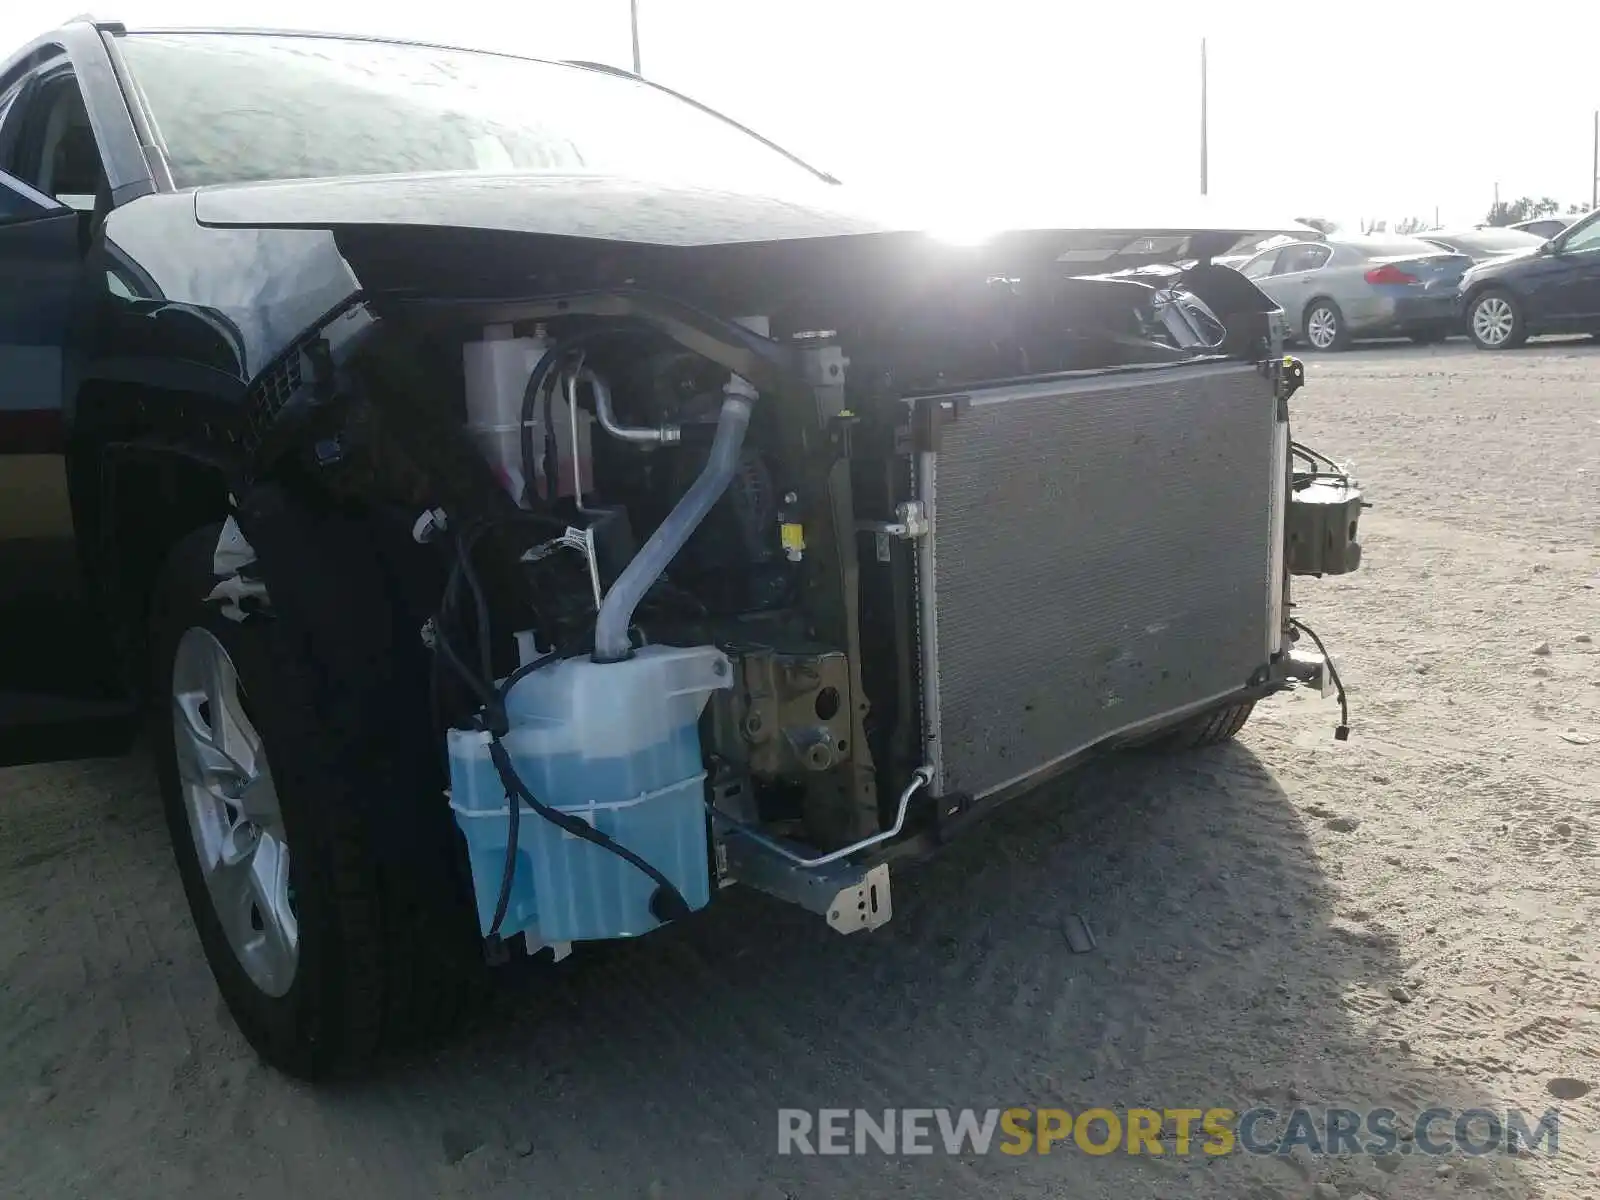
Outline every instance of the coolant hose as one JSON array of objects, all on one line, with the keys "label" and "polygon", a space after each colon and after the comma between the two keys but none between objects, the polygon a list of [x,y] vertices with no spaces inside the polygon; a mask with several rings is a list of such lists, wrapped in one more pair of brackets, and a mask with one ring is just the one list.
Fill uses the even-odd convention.
[{"label": "coolant hose", "polygon": [[621,574],[602,602],[596,623],[593,661],[601,663],[620,662],[632,654],[630,627],[637,606],[723,494],[735,473],[752,412],[749,396],[730,390],[724,399],[708,461],[704,469]]}]

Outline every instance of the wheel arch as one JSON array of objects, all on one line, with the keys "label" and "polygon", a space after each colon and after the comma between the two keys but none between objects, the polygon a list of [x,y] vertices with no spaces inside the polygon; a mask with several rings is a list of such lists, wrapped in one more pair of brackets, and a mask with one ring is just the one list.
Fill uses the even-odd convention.
[{"label": "wheel arch", "polygon": [[228,465],[192,442],[149,437],[104,440],[73,455],[71,468],[73,503],[84,570],[109,629],[125,685],[133,696],[143,696],[149,652],[147,630],[152,594],[172,549],[194,530],[227,519],[229,508],[230,484]]},{"label": "wheel arch", "polygon": [[1315,305],[1324,302],[1332,306],[1343,320],[1344,315],[1342,307],[1334,297],[1327,293],[1317,293],[1307,300],[1301,307],[1299,325],[1302,330],[1307,316]]},{"label": "wheel arch", "polygon": [[1504,279],[1492,278],[1475,282],[1463,292],[1461,302],[1463,315],[1477,299],[1487,292],[1494,291],[1503,292],[1523,308],[1525,319],[1527,314],[1528,298],[1519,290]]}]

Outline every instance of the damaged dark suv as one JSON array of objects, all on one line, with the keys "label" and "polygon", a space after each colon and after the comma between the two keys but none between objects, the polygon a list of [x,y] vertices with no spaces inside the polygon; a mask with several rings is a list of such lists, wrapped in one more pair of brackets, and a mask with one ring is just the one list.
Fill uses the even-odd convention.
[{"label": "damaged dark suv", "polygon": [[37,41],[0,69],[0,731],[4,763],[118,750],[140,721],[150,726],[178,868],[220,992],[253,1045],[286,1071],[323,1076],[449,1020],[489,964],[649,932],[742,883],[801,905],[844,934],[891,919],[890,864],[943,843],[995,805],[1108,748],[1199,746],[1233,737],[1261,698],[1300,682],[1332,692],[1338,676],[1289,603],[1289,578],[1355,569],[1360,492],[1338,464],[1290,441],[1290,401],[1303,376],[1274,340],[1273,303],[1241,275],[1210,261],[1260,224],[1168,217],[1054,221],[959,245],[869,211],[829,177],[702,105],[613,69],[373,40],[243,32],[145,32],[79,22]]}]

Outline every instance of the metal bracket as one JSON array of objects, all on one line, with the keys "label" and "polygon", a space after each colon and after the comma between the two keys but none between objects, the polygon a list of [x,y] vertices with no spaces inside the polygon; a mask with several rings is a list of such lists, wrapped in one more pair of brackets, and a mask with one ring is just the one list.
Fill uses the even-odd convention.
[{"label": "metal bracket", "polygon": [[887,863],[869,867],[850,862],[850,856],[901,835],[912,798],[932,781],[932,767],[918,767],[901,793],[894,825],[850,845],[810,858],[802,848],[770,836],[707,805],[724,852],[728,877],[827,917],[829,926],[842,934],[878,928],[892,917]]},{"label": "metal bracket", "polygon": [[896,506],[896,520],[890,521],[857,520],[856,527],[859,532],[869,532],[881,536],[911,540],[926,536],[930,528],[925,505],[920,501],[905,501]]},{"label": "metal bracket", "polygon": [[1316,688],[1321,698],[1325,699],[1335,694],[1336,689],[1332,680],[1328,660],[1319,652],[1311,648],[1293,647],[1284,659],[1284,670],[1289,677]]},{"label": "metal bracket", "polygon": [[725,854],[729,880],[749,886],[823,916],[830,928],[844,935],[879,928],[893,918],[889,866],[881,863],[868,869],[840,860],[817,867],[804,867],[779,855],[735,830],[729,830],[718,845]]},{"label": "metal bracket", "polygon": [[892,539],[914,540],[926,536],[930,528],[925,505],[920,501],[908,501],[896,505],[896,521],[881,521],[861,520],[856,523],[857,532],[874,534],[875,556],[880,563],[890,563],[892,559]]}]

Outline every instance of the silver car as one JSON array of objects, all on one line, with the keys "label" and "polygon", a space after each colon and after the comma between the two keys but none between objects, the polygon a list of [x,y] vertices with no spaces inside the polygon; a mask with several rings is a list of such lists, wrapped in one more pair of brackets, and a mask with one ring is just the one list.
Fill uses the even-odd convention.
[{"label": "silver car", "polygon": [[1341,350],[1357,337],[1409,337],[1420,343],[1440,341],[1457,328],[1455,301],[1458,282],[1473,260],[1468,255],[1451,253],[1416,238],[1382,235],[1333,237],[1270,248],[1245,261],[1238,269],[1282,307],[1285,337],[1319,351]]},{"label": "silver car", "polygon": [[1582,218],[1576,215],[1535,218],[1513,224],[1509,228],[1536,236],[1543,240],[1549,240],[1562,232]]}]

